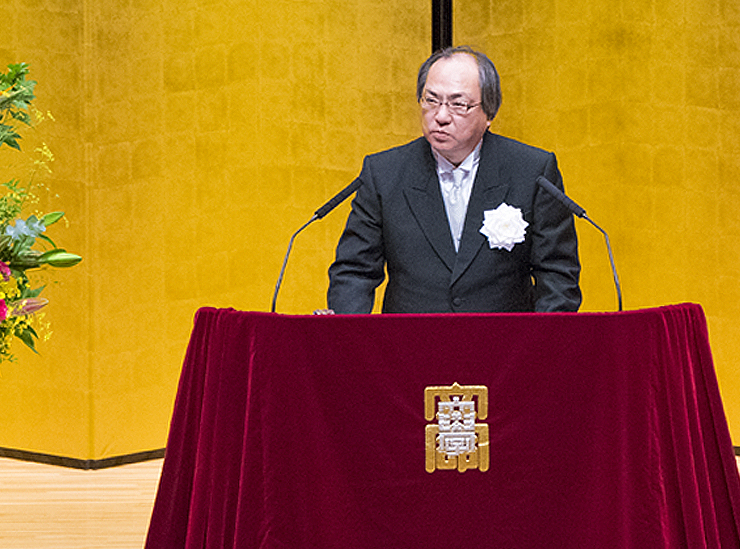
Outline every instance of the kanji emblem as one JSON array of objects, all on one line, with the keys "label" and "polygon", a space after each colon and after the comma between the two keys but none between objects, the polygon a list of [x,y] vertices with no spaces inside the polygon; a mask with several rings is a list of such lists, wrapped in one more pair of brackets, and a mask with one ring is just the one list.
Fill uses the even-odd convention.
[{"label": "kanji emblem", "polygon": [[437,421],[426,426],[426,471],[431,473],[438,469],[457,469],[460,473],[470,469],[478,469],[486,472],[489,467],[489,431],[487,423],[476,423],[476,419],[483,420],[487,419],[488,403],[488,388],[482,385],[464,386],[455,383],[450,386],[432,386],[425,388],[425,417],[427,421]]}]

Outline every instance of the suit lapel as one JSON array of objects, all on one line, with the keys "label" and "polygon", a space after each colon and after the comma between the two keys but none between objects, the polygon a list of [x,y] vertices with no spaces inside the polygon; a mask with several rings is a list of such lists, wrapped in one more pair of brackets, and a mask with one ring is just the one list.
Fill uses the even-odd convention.
[{"label": "suit lapel", "polygon": [[456,257],[450,284],[454,284],[470,265],[486,242],[486,237],[479,232],[483,222],[483,211],[498,207],[504,200],[509,187],[509,178],[504,172],[504,164],[498,153],[494,135],[486,132],[481,150],[480,162],[470,199],[462,235],[460,247]]},{"label": "suit lapel", "polygon": [[411,212],[419,225],[425,237],[449,270],[452,271],[456,260],[456,255],[437,175],[435,162],[428,144],[424,161],[418,170],[413,170],[413,176],[404,189],[404,193]]},{"label": "suit lapel", "polygon": [[483,221],[483,211],[498,207],[504,200],[509,187],[509,177],[505,174],[503,159],[499,157],[494,135],[487,132],[484,137],[479,166],[470,199],[459,250],[456,254],[454,247],[436,170],[436,165],[430,147],[426,145],[424,158],[417,170],[411,170],[413,175],[403,190],[411,211],[425,236],[438,255],[451,272],[451,285],[460,277],[473,261],[486,241],[485,237],[479,231]]}]

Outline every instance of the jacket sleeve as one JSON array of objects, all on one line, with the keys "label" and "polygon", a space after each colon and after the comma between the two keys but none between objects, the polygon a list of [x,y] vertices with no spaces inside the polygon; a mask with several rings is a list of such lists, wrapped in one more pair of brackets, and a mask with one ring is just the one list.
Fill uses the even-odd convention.
[{"label": "jacket sleeve", "polygon": [[[580,267],[578,256],[578,247],[573,216],[567,209],[546,191],[538,187],[534,194],[531,263],[531,271],[534,282],[535,312],[577,311],[581,303],[581,293],[579,285]],[[561,175],[557,166],[555,155],[550,153],[549,158],[542,175],[554,184],[560,191],[564,189]]]},{"label": "jacket sleeve", "polygon": [[329,269],[328,307],[339,313],[370,313],[373,309],[376,288],[384,281],[385,259],[383,245],[381,201],[378,194],[369,161],[365,159],[360,177],[362,183],[352,203],[352,208],[336,251],[336,259]]}]

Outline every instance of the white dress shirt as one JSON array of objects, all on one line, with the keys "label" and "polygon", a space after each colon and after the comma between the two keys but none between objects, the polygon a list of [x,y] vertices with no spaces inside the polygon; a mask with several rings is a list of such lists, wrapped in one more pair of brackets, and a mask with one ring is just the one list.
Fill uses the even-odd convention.
[{"label": "white dress shirt", "polygon": [[480,159],[481,140],[476,147],[457,168],[435,150],[433,152],[437,162],[437,172],[443,198],[456,251],[459,250],[459,246],[466,213]]}]

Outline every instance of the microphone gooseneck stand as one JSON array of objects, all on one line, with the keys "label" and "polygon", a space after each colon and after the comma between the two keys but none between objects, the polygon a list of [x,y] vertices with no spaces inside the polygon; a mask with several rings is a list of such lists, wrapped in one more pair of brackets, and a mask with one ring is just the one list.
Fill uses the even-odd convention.
[{"label": "microphone gooseneck stand", "polygon": [[602,233],[605,239],[609,257],[618,300],[618,310],[621,312],[623,308],[621,287],[618,276],[608,233],[587,216],[586,211],[548,180],[544,176],[539,176],[536,182],[546,191],[556,199],[573,214],[578,217],[586,220]]},{"label": "microphone gooseneck stand", "polygon": [[278,294],[280,289],[290,254],[294,241],[298,234],[315,221],[321,219],[345,200],[361,186],[362,182],[358,177],[351,184],[346,187],[315,212],[311,218],[293,234],[289,241],[288,247],[283,262],[276,284],[273,296],[271,308],[271,312],[275,313]]}]

